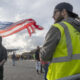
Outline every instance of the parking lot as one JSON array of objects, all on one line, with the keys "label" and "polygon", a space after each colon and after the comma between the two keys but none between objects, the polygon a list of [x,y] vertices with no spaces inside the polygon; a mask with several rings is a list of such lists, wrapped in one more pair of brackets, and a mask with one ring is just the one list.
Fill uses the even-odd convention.
[{"label": "parking lot", "polygon": [[12,64],[12,60],[10,59],[9,61],[9,58],[4,67],[4,80],[43,80],[42,77],[43,79],[43,74],[39,74],[39,76],[36,72],[35,65],[35,61],[33,60],[22,60],[16,61],[16,66],[13,66]]}]

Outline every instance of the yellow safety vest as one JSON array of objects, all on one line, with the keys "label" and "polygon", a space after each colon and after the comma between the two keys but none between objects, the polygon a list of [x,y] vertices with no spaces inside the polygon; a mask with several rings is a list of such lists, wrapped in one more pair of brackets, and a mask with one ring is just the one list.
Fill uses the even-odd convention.
[{"label": "yellow safety vest", "polygon": [[63,21],[64,22],[54,24],[53,26],[59,29],[61,33],[61,38],[58,44],[54,53],[53,54],[53,59],[49,66],[47,75],[47,79],[50,80],[62,80],[60,79],[66,77],[71,76],[76,74],[80,74],[80,34],[70,23]]}]

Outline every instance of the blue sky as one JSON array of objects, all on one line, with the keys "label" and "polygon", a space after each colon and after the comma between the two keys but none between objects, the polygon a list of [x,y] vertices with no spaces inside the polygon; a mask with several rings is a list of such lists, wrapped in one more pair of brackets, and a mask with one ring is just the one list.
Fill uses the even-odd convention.
[{"label": "blue sky", "polygon": [[54,20],[52,18],[53,11],[55,6],[56,5],[61,2],[68,2],[72,4],[74,8],[74,12],[80,15],[80,0],[0,0],[0,21],[4,21],[3,22],[5,21],[14,22],[18,21],[22,19],[26,19],[31,18],[35,19],[38,24],[44,27],[44,30],[42,31],[36,31],[36,33],[31,36],[33,37],[29,37],[27,30],[24,30],[18,33],[11,36],[7,37],[3,39],[3,45],[7,48],[24,48],[29,51],[29,50],[33,49],[37,47],[37,45],[42,45],[44,41],[45,37],[46,34],[52,24],[53,24]]}]

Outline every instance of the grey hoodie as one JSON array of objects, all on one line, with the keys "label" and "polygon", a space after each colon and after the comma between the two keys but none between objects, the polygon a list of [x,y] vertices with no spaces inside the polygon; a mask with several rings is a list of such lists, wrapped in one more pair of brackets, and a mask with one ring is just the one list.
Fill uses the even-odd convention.
[{"label": "grey hoodie", "polygon": [[[45,38],[45,40],[43,46],[40,51],[40,58],[44,61],[51,61],[56,48],[59,42],[61,37],[61,33],[58,28],[56,28],[53,26],[52,25]],[[74,26],[75,29],[76,27],[76,31],[77,29],[80,33],[80,21],[72,18],[69,18],[62,20],[68,22]]]}]

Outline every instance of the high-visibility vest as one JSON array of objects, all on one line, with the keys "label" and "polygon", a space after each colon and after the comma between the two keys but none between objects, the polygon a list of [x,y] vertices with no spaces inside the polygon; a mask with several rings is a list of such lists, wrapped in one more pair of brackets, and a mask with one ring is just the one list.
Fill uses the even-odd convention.
[{"label": "high-visibility vest", "polygon": [[47,79],[50,80],[61,80],[61,78],[65,78],[69,76],[75,75],[76,74],[80,74],[80,32],[79,32],[69,23],[65,21],[62,21],[64,22],[54,24],[53,26],[59,29],[61,33],[61,37],[59,42],[54,53],[53,52],[53,57],[52,61],[49,66],[47,75]]}]

